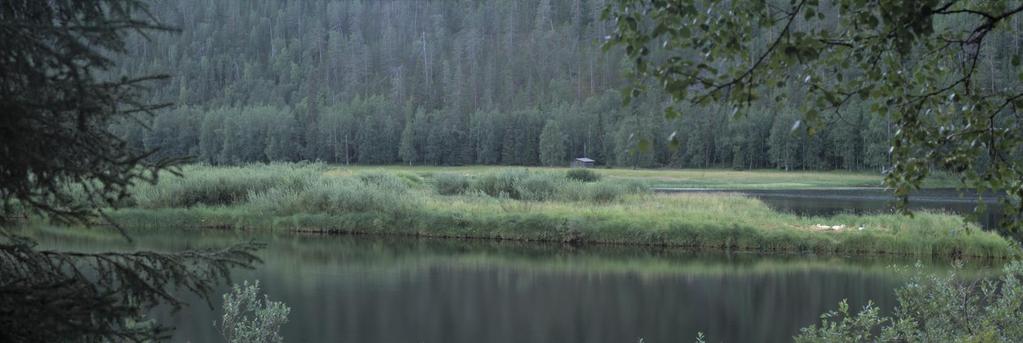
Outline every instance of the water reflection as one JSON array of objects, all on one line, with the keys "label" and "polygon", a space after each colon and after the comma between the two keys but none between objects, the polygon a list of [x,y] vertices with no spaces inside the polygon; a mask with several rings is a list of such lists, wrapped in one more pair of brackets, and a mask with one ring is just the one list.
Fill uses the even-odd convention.
[{"label": "water reflection", "polygon": [[[885,266],[914,262],[890,258],[818,258],[803,256],[760,256],[748,254],[690,253],[676,250],[617,247],[570,248],[561,246],[473,241],[448,241],[278,234],[241,234],[217,232],[134,232],[136,242],[129,244],[105,232],[65,234],[37,233],[44,245],[75,250],[154,248],[163,250],[224,245],[234,241],[254,238],[270,244],[260,255],[266,262],[255,270],[236,273],[236,280],[259,279],[267,294],[292,306],[291,322],[282,329],[286,340],[293,342],[636,342],[641,336],[647,342],[691,341],[699,330],[716,342],[786,341],[802,327],[817,320],[818,316],[846,297],[852,306],[862,306],[869,298],[888,310],[895,304],[893,290],[906,278]],[[159,316],[178,328],[173,341],[214,342],[221,340],[211,324],[219,314],[194,298],[194,305],[174,315]],[[970,273],[983,273],[992,269],[984,266],[971,266]],[[926,268],[944,270],[944,262],[935,262]],[[219,309],[219,296],[212,305]]]}]

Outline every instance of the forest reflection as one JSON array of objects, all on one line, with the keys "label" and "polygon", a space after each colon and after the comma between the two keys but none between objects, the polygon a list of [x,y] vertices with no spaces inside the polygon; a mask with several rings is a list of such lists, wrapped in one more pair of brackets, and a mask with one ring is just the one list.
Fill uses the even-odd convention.
[{"label": "forest reflection", "polygon": [[[701,253],[670,249],[646,249],[631,247],[587,247],[478,241],[452,241],[285,234],[246,234],[202,231],[162,232],[133,232],[134,244],[102,230],[79,231],[45,228],[33,232],[43,245],[78,250],[155,248],[161,250],[217,246],[252,239],[270,243],[260,254],[265,264],[236,274],[235,281],[258,279],[270,296],[292,307],[291,321],[281,331],[288,341],[435,342],[634,342],[643,337],[646,342],[671,342],[703,332],[715,341],[785,341],[845,298],[856,309],[870,299],[888,311],[896,304],[893,290],[906,280],[906,274],[888,266],[911,265],[917,261],[890,257],[856,258],[797,256],[769,256],[739,253]],[[196,298],[192,306],[176,314],[158,313],[157,318],[177,327],[173,341],[215,341],[219,336],[211,324],[219,315]],[[963,273],[980,276],[996,270],[998,266],[970,265]],[[948,268],[945,261],[924,262],[922,268],[935,271]]]}]

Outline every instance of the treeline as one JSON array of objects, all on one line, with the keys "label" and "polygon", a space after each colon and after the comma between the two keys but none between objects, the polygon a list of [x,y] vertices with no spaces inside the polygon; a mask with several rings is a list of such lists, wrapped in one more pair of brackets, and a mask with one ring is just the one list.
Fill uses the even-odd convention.
[{"label": "treeline", "polygon": [[[731,108],[684,109],[681,119],[667,121],[661,113],[668,99],[654,91],[625,105],[617,93],[626,83],[627,62],[617,50],[601,51],[600,42],[612,29],[599,16],[606,0],[356,1],[310,0],[185,0],[153,3],[153,14],[183,32],[135,38],[127,48],[133,53],[117,72],[137,74],[171,72],[175,77],[154,90],[154,102],[175,102],[175,108],[160,112],[147,129],[130,123],[114,128],[136,145],[160,149],[156,157],[189,156],[215,165],[265,161],[318,160],[333,163],[387,164],[394,163],[453,165],[463,164],[566,165],[571,158],[588,156],[602,165],[805,169],[879,169],[886,165],[889,138],[893,135],[886,119],[865,115],[864,104],[855,104],[839,113],[828,113],[812,136],[798,122],[798,106],[757,105],[736,115]],[[1011,53],[987,54],[977,79],[996,87],[998,80],[984,77],[1006,69]],[[988,37],[1017,52],[1019,37]]]},{"label": "treeline", "polygon": [[[255,162],[315,160],[333,163],[389,164],[396,163],[443,165],[485,164],[528,165],[567,165],[572,158],[587,156],[607,165],[645,167],[657,166],[810,169],[855,169],[878,168],[885,166],[890,131],[886,122],[859,112],[848,112],[833,119],[812,136],[800,127],[792,129],[798,115],[796,110],[753,109],[739,121],[712,109],[687,113],[678,121],[669,121],[661,114],[659,97],[650,96],[624,107],[615,92],[608,92],[577,104],[563,103],[526,110],[457,112],[444,109],[429,111],[409,104],[398,104],[383,96],[360,98],[318,110],[313,121],[302,121],[306,108],[271,105],[221,108],[210,110],[184,105],[162,113],[148,130],[135,126],[123,126],[121,133],[144,147],[160,149],[156,159],[191,155],[200,161],[213,164],[234,164]],[[678,142],[669,141],[673,134]]]}]

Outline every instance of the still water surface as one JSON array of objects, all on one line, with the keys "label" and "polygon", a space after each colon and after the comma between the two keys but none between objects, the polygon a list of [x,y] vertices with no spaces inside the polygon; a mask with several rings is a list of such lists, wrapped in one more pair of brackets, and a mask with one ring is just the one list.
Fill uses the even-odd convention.
[{"label": "still water surface", "polygon": [[[888,311],[895,305],[894,289],[908,277],[886,266],[913,264],[915,260],[884,258],[856,258],[683,252],[678,250],[619,247],[574,247],[500,242],[422,240],[366,237],[183,231],[133,233],[133,244],[106,233],[90,231],[84,233],[38,234],[44,246],[79,251],[149,248],[163,250],[219,246],[251,238],[269,244],[259,254],[265,262],[253,270],[235,272],[235,281],[258,279],[272,298],[286,302],[292,309],[290,321],[282,330],[288,342],[472,342],[636,342],[641,338],[650,343],[692,341],[700,330],[713,342],[785,342],[845,297],[855,309],[870,299]],[[193,305],[173,315],[159,314],[158,318],[177,327],[173,342],[221,342],[212,324],[219,314],[191,296]],[[947,270],[945,262],[925,262],[927,270]],[[970,266],[970,272],[984,272],[991,267]],[[221,306],[219,295],[213,299],[214,309]]]}]

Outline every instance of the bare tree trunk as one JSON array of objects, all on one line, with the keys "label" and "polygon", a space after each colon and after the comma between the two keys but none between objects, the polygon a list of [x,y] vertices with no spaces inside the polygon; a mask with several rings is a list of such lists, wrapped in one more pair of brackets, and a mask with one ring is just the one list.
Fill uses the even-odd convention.
[{"label": "bare tree trunk", "polygon": [[427,87],[431,86],[430,85],[430,69],[428,63],[428,57],[427,53],[428,51],[427,46],[427,42],[425,36],[425,30],[421,34],[423,46],[423,51],[424,73]]},{"label": "bare tree trunk", "polygon": [[346,166],[350,164],[350,156],[349,135],[347,132],[345,135],[345,145],[344,143],[345,149],[345,164]]}]

